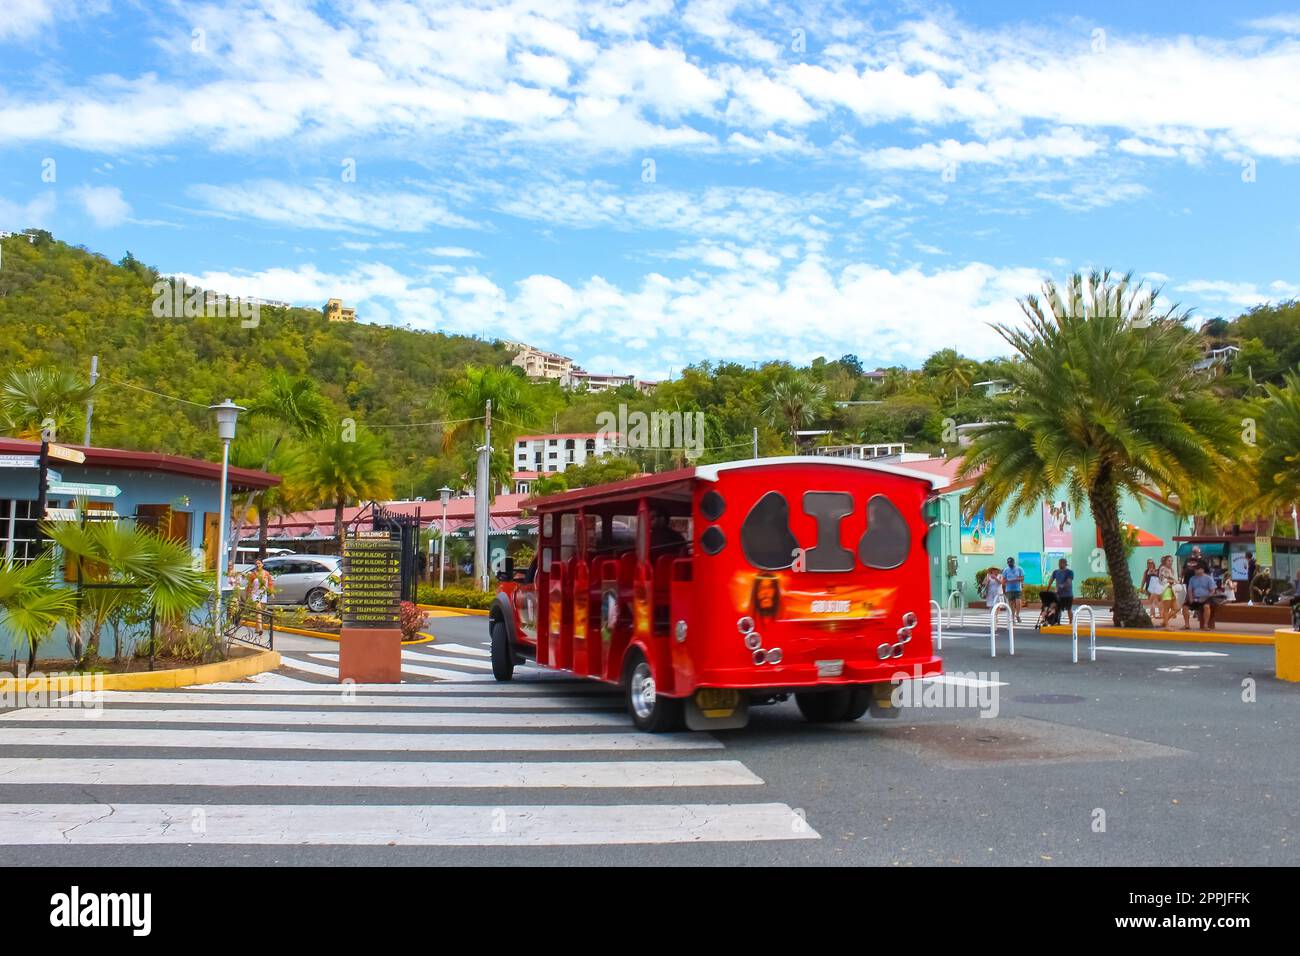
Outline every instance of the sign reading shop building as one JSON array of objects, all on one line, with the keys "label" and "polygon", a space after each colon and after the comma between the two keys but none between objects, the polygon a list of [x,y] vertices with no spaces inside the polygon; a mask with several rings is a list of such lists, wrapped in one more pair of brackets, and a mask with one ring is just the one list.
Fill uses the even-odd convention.
[{"label": "sign reading shop building", "polygon": [[342,569],[342,590],[340,610],[343,626],[351,628],[398,628],[400,620],[401,584],[401,542],[386,531],[359,531],[345,536]]}]

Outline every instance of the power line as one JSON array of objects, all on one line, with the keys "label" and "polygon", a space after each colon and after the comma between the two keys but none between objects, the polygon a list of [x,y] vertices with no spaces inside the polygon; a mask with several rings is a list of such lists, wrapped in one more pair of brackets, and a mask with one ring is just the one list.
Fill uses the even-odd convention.
[{"label": "power line", "polygon": [[130,388],[172,401],[178,402],[205,409],[209,408],[209,405],[184,399],[176,396],[169,395],[126,382],[111,378],[106,378],[112,384],[119,385],[125,387]]},{"label": "power line", "polygon": [[484,420],[485,416],[476,416],[478,417],[455,420],[450,420],[408,423],[388,424],[371,424],[367,423],[367,427],[374,429],[381,428],[400,428],[451,425]]}]

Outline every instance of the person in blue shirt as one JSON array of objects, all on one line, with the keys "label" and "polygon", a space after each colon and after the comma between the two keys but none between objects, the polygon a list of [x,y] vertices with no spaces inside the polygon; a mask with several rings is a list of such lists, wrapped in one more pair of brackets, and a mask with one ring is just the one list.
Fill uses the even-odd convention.
[{"label": "person in blue shirt", "polygon": [[1061,558],[1058,563],[1058,568],[1053,571],[1047,585],[1054,587],[1061,613],[1068,618],[1067,623],[1072,623],[1072,612],[1074,572],[1068,568],[1068,563],[1065,558]]},{"label": "person in blue shirt", "polygon": [[1023,569],[1017,566],[1014,557],[1007,557],[1007,569],[1002,576],[1007,600],[1010,606],[1015,622],[1021,623],[1020,614],[1023,598],[1022,592],[1025,575]]}]

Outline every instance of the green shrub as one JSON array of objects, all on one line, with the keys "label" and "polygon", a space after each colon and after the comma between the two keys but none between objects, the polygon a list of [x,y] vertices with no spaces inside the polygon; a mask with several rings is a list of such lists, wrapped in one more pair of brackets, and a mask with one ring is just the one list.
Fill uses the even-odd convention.
[{"label": "green shrub", "polygon": [[420,585],[417,589],[417,603],[421,604],[486,610],[491,608],[495,595],[495,591],[484,592],[469,588],[454,588],[438,589],[428,585]]},{"label": "green shrub", "polygon": [[1112,595],[1112,586],[1110,578],[1106,576],[1084,578],[1081,584],[1081,597],[1088,599],[1109,599]]}]

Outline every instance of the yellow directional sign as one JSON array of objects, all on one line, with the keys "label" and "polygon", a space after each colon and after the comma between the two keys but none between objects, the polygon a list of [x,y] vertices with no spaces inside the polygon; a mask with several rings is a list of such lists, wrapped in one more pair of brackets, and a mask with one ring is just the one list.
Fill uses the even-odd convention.
[{"label": "yellow directional sign", "polygon": [[80,464],[85,462],[85,454],[79,450],[51,443],[47,448],[47,456],[49,457]]}]

